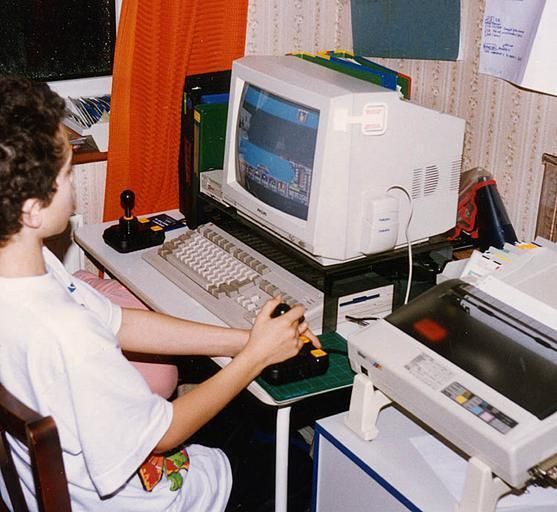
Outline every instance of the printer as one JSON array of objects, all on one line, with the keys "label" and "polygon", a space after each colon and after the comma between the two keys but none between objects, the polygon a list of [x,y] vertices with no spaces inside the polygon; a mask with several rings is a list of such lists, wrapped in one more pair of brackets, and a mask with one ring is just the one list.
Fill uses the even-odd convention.
[{"label": "printer", "polygon": [[[439,284],[386,317],[348,337],[348,349],[351,368],[357,373],[347,423],[365,439],[376,436],[372,423],[382,407],[391,401],[397,403],[455,446],[482,464],[506,484],[495,499],[509,490],[508,486],[520,488],[526,485],[534,475],[556,483],[557,422],[557,312],[551,307],[521,294],[515,289],[488,277],[480,287],[461,279],[451,279]],[[366,395],[356,388],[356,381],[369,383],[372,391]]]}]

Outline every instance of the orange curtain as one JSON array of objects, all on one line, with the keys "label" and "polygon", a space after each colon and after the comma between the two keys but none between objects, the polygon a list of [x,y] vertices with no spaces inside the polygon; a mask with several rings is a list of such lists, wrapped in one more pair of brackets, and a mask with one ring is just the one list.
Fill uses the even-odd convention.
[{"label": "orange curtain", "polygon": [[135,215],[178,207],[178,164],[183,86],[187,75],[230,69],[232,60],[244,54],[248,0],[178,0],[170,2],[147,0],[123,0],[114,61],[107,176],[104,210],[104,220],[114,220],[122,214],[119,197],[122,190],[130,187],[136,194]]}]

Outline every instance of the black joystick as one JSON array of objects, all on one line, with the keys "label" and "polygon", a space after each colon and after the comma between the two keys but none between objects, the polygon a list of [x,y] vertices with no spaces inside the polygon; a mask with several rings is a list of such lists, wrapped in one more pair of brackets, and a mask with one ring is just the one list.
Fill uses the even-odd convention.
[{"label": "black joystick", "polygon": [[143,222],[133,215],[132,211],[135,205],[135,195],[132,190],[126,189],[120,195],[120,201],[125,213],[120,218],[117,224],[111,226],[106,229],[103,234],[103,238],[106,243],[120,253],[126,253],[162,244],[165,238],[164,231],[160,226],[154,225],[147,220]]},{"label": "black joystick", "polygon": [[124,218],[128,220],[133,218],[132,211],[135,204],[135,193],[131,190],[124,190],[120,196],[121,205],[124,210]]},{"label": "black joystick", "polygon": [[[302,336],[303,343],[302,347],[297,355],[280,363],[271,365],[264,369],[260,376],[269,384],[278,385],[285,384],[307,378],[321,375],[326,372],[329,366],[329,356],[324,350],[316,348],[308,337]],[[286,313],[291,309],[289,305],[285,303],[279,303],[270,314],[270,318],[276,318]],[[299,321],[304,321],[303,316]]]},{"label": "black joystick", "polygon": [[[290,310],[292,308],[286,303],[279,303],[271,313],[270,316],[271,318],[275,318],[280,316],[284,314]],[[302,323],[305,319],[303,316],[299,319],[299,323]]]},{"label": "black joystick", "polygon": [[285,303],[279,303],[271,313],[270,316],[271,318],[275,318],[280,316],[284,314],[290,310],[291,309],[289,305]]},{"label": "black joystick", "polygon": [[124,210],[124,215],[119,220],[120,230],[122,237],[131,237],[133,234],[138,223],[137,218],[131,213],[135,205],[135,193],[131,190],[124,190],[120,195],[120,201],[121,205]]}]

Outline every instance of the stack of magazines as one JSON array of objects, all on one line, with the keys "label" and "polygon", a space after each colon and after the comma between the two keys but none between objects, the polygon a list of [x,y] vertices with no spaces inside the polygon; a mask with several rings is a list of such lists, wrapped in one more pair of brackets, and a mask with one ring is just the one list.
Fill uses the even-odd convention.
[{"label": "stack of magazines", "polygon": [[71,97],[66,98],[66,110],[64,124],[79,134],[83,135],[89,129],[94,125],[100,122],[108,121],[110,109],[110,95],[102,95],[104,96],[71,98]]}]

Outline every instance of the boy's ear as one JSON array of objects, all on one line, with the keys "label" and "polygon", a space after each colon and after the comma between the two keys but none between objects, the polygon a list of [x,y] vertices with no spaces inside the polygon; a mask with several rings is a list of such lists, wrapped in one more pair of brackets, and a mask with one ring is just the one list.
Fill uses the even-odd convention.
[{"label": "boy's ear", "polygon": [[23,204],[22,213],[22,221],[23,225],[33,229],[36,229],[40,227],[42,223],[42,203],[39,199],[35,198],[31,198],[26,200]]}]

